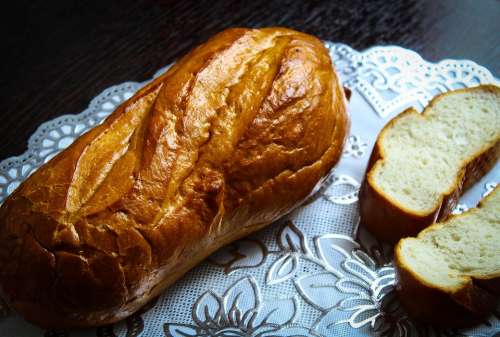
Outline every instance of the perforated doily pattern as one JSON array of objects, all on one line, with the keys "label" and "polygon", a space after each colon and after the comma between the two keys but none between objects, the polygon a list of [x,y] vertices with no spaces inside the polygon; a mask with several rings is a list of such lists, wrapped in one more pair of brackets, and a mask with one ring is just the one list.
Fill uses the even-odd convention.
[{"label": "perforated doily pattern", "polygon": [[[0,322],[1,336],[49,336],[56,337],[79,336],[123,337],[192,336],[324,336],[491,336],[500,329],[499,317],[493,316],[475,328],[462,331],[439,330],[413,322],[405,313],[394,293],[394,274],[391,248],[378,242],[358,224],[357,193],[377,134],[388,120],[403,109],[412,106],[421,110],[434,95],[448,90],[486,83],[499,83],[488,70],[470,61],[445,60],[438,63],[428,63],[414,52],[395,46],[373,48],[359,53],[346,45],[325,42],[341,79],[353,91],[349,106],[352,123],[351,132],[340,162],[315,195],[308,199],[304,206],[266,229],[220,250],[185,276],[156,300],[122,323],[96,329],[72,331],[43,331],[26,323],[14,314],[6,315]],[[107,89],[93,100],[85,111],[77,115],[62,116],[41,125],[29,140],[27,153],[0,162],[0,202],[36,169],[70,144],[74,139],[100,122],[140,87],[142,83],[127,82]],[[500,182],[500,168],[499,164],[463,196],[454,213],[459,213],[473,206]]]}]

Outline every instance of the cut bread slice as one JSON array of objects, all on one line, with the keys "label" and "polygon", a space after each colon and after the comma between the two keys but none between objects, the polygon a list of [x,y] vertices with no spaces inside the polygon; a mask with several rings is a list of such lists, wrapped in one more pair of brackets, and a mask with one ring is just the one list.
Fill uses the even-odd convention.
[{"label": "cut bread slice", "polygon": [[400,240],[395,249],[395,262],[398,279],[397,287],[401,301],[410,315],[417,319],[435,324],[451,326],[462,326],[474,323],[481,317],[491,312],[496,306],[500,292],[500,185],[475,208],[457,216],[452,216],[444,222],[435,224],[422,231],[416,238],[408,238]]},{"label": "cut bread slice", "polygon": [[372,153],[365,178],[360,191],[360,208],[361,222],[379,239],[394,243],[404,237],[417,235],[421,230],[436,221],[443,219],[451,213],[462,191],[482,177],[497,161],[500,155],[500,87],[492,85],[485,85],[476,87],[452,91],[438,96],[431,101],[422,114],[413,109],[408,109],[390,121],[380,132]]}]

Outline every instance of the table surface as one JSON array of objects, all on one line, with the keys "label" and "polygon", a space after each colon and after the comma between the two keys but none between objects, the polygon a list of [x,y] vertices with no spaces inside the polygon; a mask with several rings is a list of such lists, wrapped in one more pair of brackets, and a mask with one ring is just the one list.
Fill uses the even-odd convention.
[{"label": "table surface", "polygon": [[11,9],[3,11],[3,33],[0,114],[0,160],[24,152],[28,138],[41,123],[63,114],[78,113],[85,109],[92,98],[109,86],[127,81],[142,81],[151,77],[157,69],[170,63],[215,33],[229,27],[286,26],[316,35],[322,39],[345,43],[359,50],[378,45],[393,44],[415,50],[428,60],[437,61],[444,58],[469,59],[489,68],[496,76],[500,76],[500,2],[493,0],[417,0],[397,1],[283,0],[221,1],[209,0],[177,1],[129,0],[115,1],[17,0]]}]

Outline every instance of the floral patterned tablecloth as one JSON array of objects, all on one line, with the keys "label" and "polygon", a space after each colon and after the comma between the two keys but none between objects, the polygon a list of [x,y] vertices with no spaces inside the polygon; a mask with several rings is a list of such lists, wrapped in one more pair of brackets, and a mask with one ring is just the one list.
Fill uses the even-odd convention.
[{"label": "floral patterned tablecloth", "polygon": [[[322,186],[303,206],[266,229],[223,248],[189,273],[157,299],[131,317],[120,323],[95,329],[68,331],[44,331],[27,323],[4,308],[0,310],[0,336],[11,337],[51,336],[152,337],[162,336],[175,337],[213,336],[220,337],[252,336],[256,337],[293,336],[493,336],[500,331],[500,311],[475,328],[460,331],[436,329],[416,323],[407,317],[394,291],[394,273],[391,248],[377,241],[358,224],[357,193],[376,135],[387,121],[406,107],[413,106],[420,110],[434,95],[448,90],[485,83],[499,83],[488,70],[470,61],[445,60],[435,64],[427,62],[414,52],[395,46],[375,47],[361,53],[345,45],[325,42],[344,84],[352,90],[349,111],[352,121],[351,132],[341,160]],[[0,163],[0,202],[34,170],[72,142],[78,136],[98,123],[135,92],[143,83],[128,82],[107,89],[91,102],[88,109],[77,115],[62,116],[40,126],[29,141],[28,151],[21,156],[7,159]],[[500,181],[500,163],[464,195],[454,212],[460,212],[472,207]]]}]

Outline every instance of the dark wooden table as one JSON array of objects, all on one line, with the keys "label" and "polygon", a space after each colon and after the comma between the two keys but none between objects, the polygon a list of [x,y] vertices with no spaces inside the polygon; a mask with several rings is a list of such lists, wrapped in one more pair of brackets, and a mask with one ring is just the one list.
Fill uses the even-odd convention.
[{"label": "dark wooden table", "polygon": [[413,49],[429,60],[435,61],[445,58],[470,59],[489,68],[495,75],[500,76],[500,2],[493,0],[414,0],[402,1],[278,0],[224,1],[208,0],[146,1],[128,0],[114,1],[16,0],[11,8],[2,7],[2,43],[0,119],[0,159],[19,154],[25,150],[28,138],[40,123],[62,114],[77,113],[83,110],[92,98],[111,85],[130,80],[141,81],[148,79],[159,68],[173,61],[192,47],[224,28],[235,26],[287,26],[316,35],[323,39],[346,43],[357,49],[383,44],[394,44]]}]

